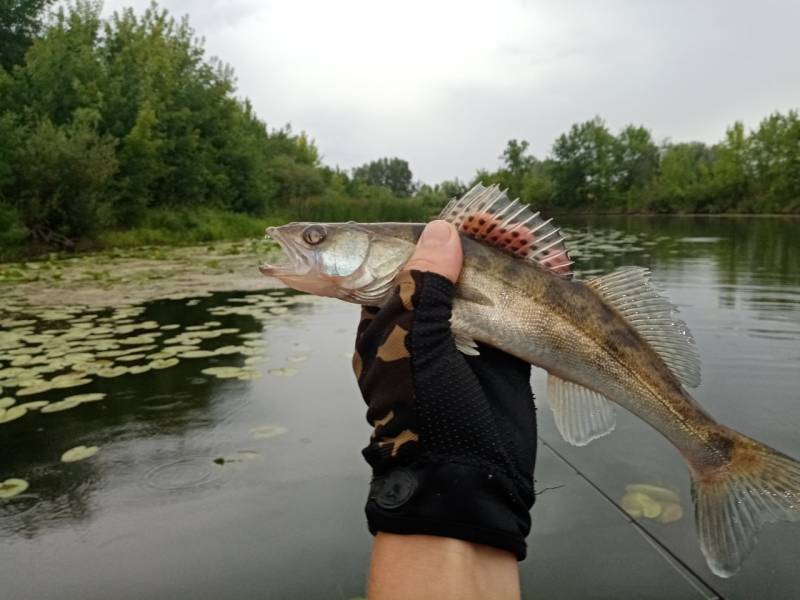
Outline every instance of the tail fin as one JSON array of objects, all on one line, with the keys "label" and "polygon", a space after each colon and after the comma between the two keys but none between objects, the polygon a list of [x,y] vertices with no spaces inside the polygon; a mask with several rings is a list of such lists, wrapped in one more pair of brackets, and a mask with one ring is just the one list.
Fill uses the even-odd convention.
[{"label": "tail fin", "polygon": [[695,504],[695,520],[701,549],[712,572],[717,576],[726,578],[735,574],[756,543],[758,531],[765,523],[783,521],[800,521],[800,463],[776,450],[731,431],[732,450],[729,463],[708,473],[693,468],[692,494]]}]

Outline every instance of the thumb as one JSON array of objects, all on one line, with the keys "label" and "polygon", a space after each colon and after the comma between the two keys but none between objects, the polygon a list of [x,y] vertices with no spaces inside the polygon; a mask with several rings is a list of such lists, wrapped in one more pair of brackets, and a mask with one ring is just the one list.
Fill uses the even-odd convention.
[{"label": "thumb", "polygon": [[461,272],[463,260],[463,253],[460,238],[455,227],[451,224],[443,220],[435,220],[427,225],[420,236],[415,252],[405,266],[403,270],[414,270],[434,272],[445,277],[455,284]]}]

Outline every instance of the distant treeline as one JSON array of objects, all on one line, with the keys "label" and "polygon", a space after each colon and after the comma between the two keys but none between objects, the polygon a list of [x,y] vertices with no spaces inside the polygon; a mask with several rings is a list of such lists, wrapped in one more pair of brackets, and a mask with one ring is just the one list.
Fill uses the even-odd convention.
[{"label": "distant treeline", "polygon": [[[80,0],[51,11],[52,0],[11,0],[0,3],[0,247],[69,248],[90,244],[106,231],[149,227],[160,220],[181,223],[174,215],[227,213],[269,219],[344,220],[416,220],[428,218],[444,199],[463,192],[469,184],[455,180],[433,186],[416,184],[405,159],[381,158],[349,172],[324,165],[313,141],[287,126],[269,128],[254,112],[248,101],[236,98],[233,69],[215,59],[209,59],[186,19],[176,20],[154,3],[141,16],[128,9],[103,20],[100,2]],[[614,136],[599,118],[576,126],[556,140],[550,157],[540,160],[527,153],[528,143],[511,140],[502,155],[503,166],[495,172],[478,171],[475,181],[499,182],[526,201],[553,211],[660,212],[800,212],[800,124],[797,113],[773,114],[750,134],[737,122],[718,145],[654,143],[648,129],[630,126]]]}]

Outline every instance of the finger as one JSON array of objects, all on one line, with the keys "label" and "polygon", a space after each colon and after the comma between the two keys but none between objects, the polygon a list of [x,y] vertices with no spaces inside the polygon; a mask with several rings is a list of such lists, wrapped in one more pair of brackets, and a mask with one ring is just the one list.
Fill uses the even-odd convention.
[{"label": "finger", "polygon": [[404,270],[414,270],[434,272],[447,278],[452,282],[456,282],[460,274],[463,262],[463,253],[459,236],[454,226],[444,220],[435,220],[428,224],[421,235],[414,253],[405,266]]}]

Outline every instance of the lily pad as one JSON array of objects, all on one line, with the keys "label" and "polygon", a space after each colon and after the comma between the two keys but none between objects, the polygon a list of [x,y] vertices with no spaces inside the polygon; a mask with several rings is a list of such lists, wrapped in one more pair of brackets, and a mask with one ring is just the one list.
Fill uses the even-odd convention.
[{"label": "lily pad", "polygon": [[263,426],[261,427],[254,428],[250,430],[250,432],[254,438],[261,439],[265,439],[274,437],[285,433],[289,430],[284,427],[280,426]]},{"label": "lily pad", "polygon": [[100,449],[96,446],[89,446],[89,447],[81,445],[82,446],[77,446],[63,453],[61,457],[61,461],[67,463],[80,461],[95,455]]},{"label": "lily pad", "polygon": [[118,377],[125,374],[129,372],[129,368],[122,366],[115,367],[107,368],[99,370],[96,374],[100,377],[105,378],[113,378]]},{"label": "lily pad", "polygon": [[75,401],[81,403],[100,401],[106,398],[107,394],[103,393],[89,393],[85,394],[80,394],[67,397],[62,401]]},{"label": "lily pad", "polygon": [[254,356],[250,356],[244,360],[245,365],[253,365],[262,363],[266,362],[270,359],[262,355],[256,355]]},{"label": "lily pad", "polygon": [[155,360],[150,363],[150,367],[154,369],[165,369],[170,368],[179,364],[179,359],[175,358],[169,358],[167,359],[161,359]]},{"label": "lily pad", "polygon": [[245,371],[244,369],[237,367],[209,367],[201,371],[203,374],[210,375],[223,379],[228,379],[237,378],[242,375]]},{"label": "lily pad", "polygon": [[64,400],[52,403],[51,403],[41,408],[41,413],[51,413],[58,412],[71,409],[79,406],[82,402],[71,400]]},{"label": "lily pad", "polygon": [[128,355],[122,356],[116,360],[123,362],[133,362],[141,360],[147,357],[143,354],[132,354]]},{"label": "lily pad", "polygon": [[27,411],[26,407],[20,406],[13,406],[7,409],[0,409],[0,424],[9,422],[21,417],[25,415]]},{"label": "lily pad", "polygon": [[15,404],[16,400],[14,398],[10,397],[3,397],[5,398],[0,398],[0,410],[8,408]]},{"label": "lily pad", "polygon": [[27,402],[19,405],[19,407],[24,408],[28,410],[36,410],[40,409],[49,404],[49,401],[30,401],[32,402]]},{"label": "lily pad", "polygon": [[53,388],[64,389],[75,387],[77,387],[91,383],[93,381],[90,379],[71,379],[67,379],[61,380],[52,384]]},{"label": "lily pad", "polygon": [[19,389],[16,393],[17,397],[33,395],[46,392],[52,390],[52,385],[48,383],[42,383],[34,385],[28,386]]},{"label": "lily pad", "polygon": [[214,351],[202,350],[194,350],[190,351],[184,352],[178,355],[181,358],[187,359],[200,358],[207,358],[215,355]]},{"label": "lily pad", "polygon": [[15,478],[10,478],[0,483],[0,499],[8,499],[22,493],[28,489],[29,485],[27,481]]}]

